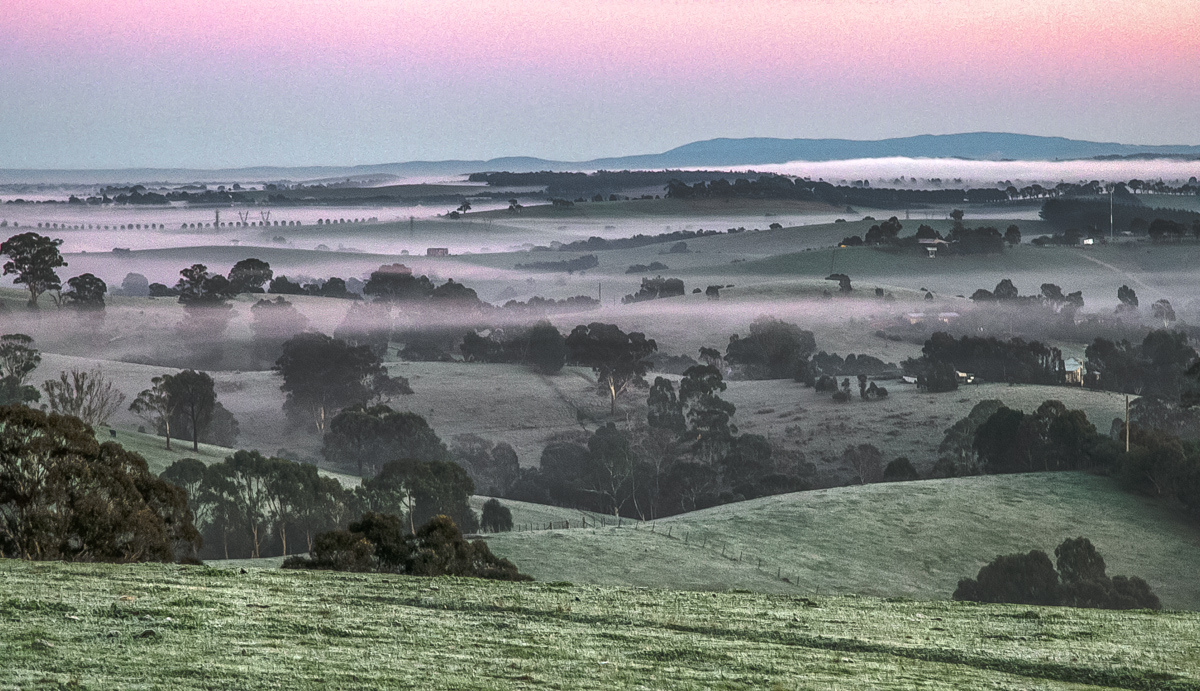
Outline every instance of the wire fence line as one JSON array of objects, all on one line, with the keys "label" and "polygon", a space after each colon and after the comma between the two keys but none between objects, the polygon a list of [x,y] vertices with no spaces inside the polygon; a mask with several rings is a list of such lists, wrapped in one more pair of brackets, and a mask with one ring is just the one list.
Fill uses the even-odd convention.
[{"label": "wire fence line", "polygon": [[[513,532],[538,532],[554,530],[574,530],[608,528],[646,532],[662,538],[678,541],[690,547],[707,551],[714,556],[736,563],[744,564],[774,579],[798,588],[802,587],[793,566],[787,568],[757,553],[736,545],[721,537],[697,531],[687,530],[674,531],[676,526],[668,524],[665,530],[660,530],[656,521],[643,521],[618,517],[606,518],[602,516],[589,518],[585,515],[578,519],[542,522],[528,522],[514,525]],[[809,591],[814,595],[820,595],[819,587]]]}]

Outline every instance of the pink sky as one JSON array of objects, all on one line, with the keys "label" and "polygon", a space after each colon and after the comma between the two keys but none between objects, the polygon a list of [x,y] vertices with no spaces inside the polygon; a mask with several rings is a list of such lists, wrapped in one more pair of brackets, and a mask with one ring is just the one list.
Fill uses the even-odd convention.
[{"label": "pink sky", "polygon": [[[485,2],[309,1],[7,1],[0,24],[0,82],[8,93],[0,106],[9,133],[0,133],[0,166],[191,164],[358,162],[519,154],[572,158],[651,152],[710,136],[755,136],[870,138],[989,129],[1141,143],[1196,143],[1200,122],[1200,3],[1193,0],[849,0]],[[217,102],[242,112],[194,114],[201,105]]]}]

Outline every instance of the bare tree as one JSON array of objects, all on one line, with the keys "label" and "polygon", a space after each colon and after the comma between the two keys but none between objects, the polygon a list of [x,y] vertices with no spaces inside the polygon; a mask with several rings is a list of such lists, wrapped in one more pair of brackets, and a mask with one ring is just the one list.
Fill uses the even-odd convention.
[{"label": "bare tree", "polygon": [[124,403],[126,396],[104,377],[98,367],[90,371],[82,371],[74,368],[70,372],[62,371],[58,380],[46,380],[41,387],[46,394],[50,409],[56,413],[78,417],[93,428],[105,424],[108,420]]},{"label": "bare tree", "polygon": [[842,461],[854,472],[856,481],[863,485],[880,481],[883,475],[883,458],[881,452],[874,445],[864,444],[847,446],[842,455]]}]

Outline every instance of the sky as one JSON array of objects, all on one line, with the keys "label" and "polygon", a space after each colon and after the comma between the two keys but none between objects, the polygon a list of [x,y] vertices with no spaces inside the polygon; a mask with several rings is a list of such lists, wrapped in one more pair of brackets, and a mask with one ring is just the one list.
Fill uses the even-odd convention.
[{"label": "sky", "polygon": [[565,161],[659,152],[690,142],[717,137],[878,138],[977,131],[1003,131],[1139,144],[1200,144],[1200,3],[1195,0],[568,0],[336,0],[5,0],[0,11],[0,168],[233,167],[255,165],[348,165],[416,160],[479,159],[522,154]]}]

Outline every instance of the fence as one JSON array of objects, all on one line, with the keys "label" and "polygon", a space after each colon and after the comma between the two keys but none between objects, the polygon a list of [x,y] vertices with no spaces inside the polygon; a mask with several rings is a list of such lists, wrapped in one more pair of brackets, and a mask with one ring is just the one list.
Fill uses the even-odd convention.
[{"label": "fence", "polygon": [[[695,531],[684,530],[678,535],[674,535],[674,525],[667,525],[665,531],[658,531],[656,522],[631,519],[582,516],[576,520],[541,522],[514,525],[513,531],[529,532],[551,530],[566,530],[609,527],[618,529],[648,532],[662,538],[680,541],[685,545],[710,552],[719,557],[735,563],[741,563],[800,590],[801,586],[794,571],[786,570],[780,565],[725,540]],[[810,594],[820,595],[819,588],[810,590]]]}]

